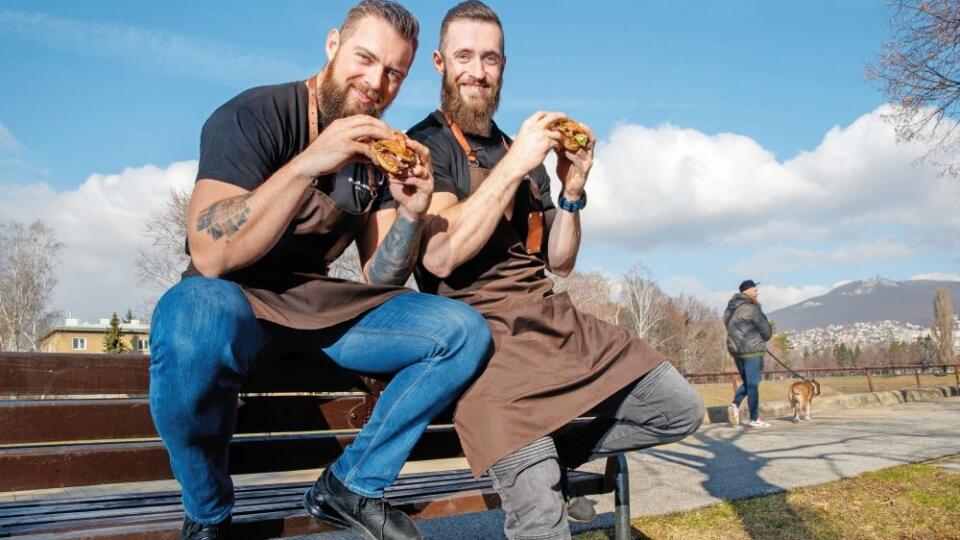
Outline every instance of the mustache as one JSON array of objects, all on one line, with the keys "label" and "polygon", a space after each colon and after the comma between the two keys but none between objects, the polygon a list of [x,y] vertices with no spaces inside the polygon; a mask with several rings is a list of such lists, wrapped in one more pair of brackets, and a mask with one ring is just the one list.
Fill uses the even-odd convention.
[{"label": "mustache", "polygon": [[467,76],[458,81],[458,85],[463,86],[461,85],[472,84],[479,85],[488,88],[492,86],[492,82],[485,76],[479,79],[472,76]]},{"label": "mustache", "polygon": [[379,91],[372,88],[369,84],[361,82],[351,84],[352,87],[369,99],[373,101],[375,105],[380,106],[382,102],[382,97]]}]

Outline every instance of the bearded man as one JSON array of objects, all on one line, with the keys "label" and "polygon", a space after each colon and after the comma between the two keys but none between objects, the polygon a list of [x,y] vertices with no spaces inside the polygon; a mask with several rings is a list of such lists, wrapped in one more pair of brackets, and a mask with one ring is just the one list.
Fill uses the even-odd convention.
[{"label": "bearded man", "polygon": [[[187,243],[191,261],[183,279],[162,296],[153,315],[150,402],[153,419],[167,449],[174,474],[181,485],[185,517],[181,538],[229,538],[233,493],[227,453],[236,420],[238,389],[254,368],[268,368],[282,353],[299,353],[355,371],[395,374],[373,409],[370,421],[306,494],[304,504],[314,516],[353,528],[365,538],[421,538],[413,521],[383,500],[383,489],[392,483],[429,421],[461,393],[486,357],[490,333],[482,317],[461,303],[401,288],[416,258],[433,184],[428,150],[413,141],[410,145],[423,162],[400,178],[372,172],[367,140],[393,138],[393,132],[377,118],[396,96],[412,62],[417,44],[418,22],[405,8],[386,0],[364,0],[350,10],[340,28],[329,31],[325,44],[328,64],[310,80],[256,88],[241,93],[216,110],[203,127],[197,181],[189,206]],[[369,285],[327,277],[328,267],[355,240]],[[388,191],[395,206],[383,210],[379,204]]]},{"label": "bearded man", "polygon": [[[580,212],[587,202],[584,188],[593,160],[594,138],[588,127],[580,125],[587,143],[575,153],[564,149],[554,123],[567,118],[561,113],[539,112],[527,119],[512,142],[494,122],[506,60],[501,22],[491,9],[479,1],[468,1],[451,8],[441,24],[439,49],[432,54],[436,71],[443,77],[440,108],[410,130],[408,135],[430,149],[436,183],[416,276],[421,290],[468,303],[484,315],[493,332],[495,352],[480,376],[459,401],[454,422],[474,475],[489,471],[506,512],[505,533],[511,539],[570,538],[567,515],[590,520],[593,507],[564,488],[563,471],[593,459],[679,440],[696,430],[705,415],[701,398],[662,355],[623,329],[577,311],[566,294],[555,294],[546,269],[564,277],[573,269],[580,242]],[[542,163],[551,149],[557,153],[557,175],[563,187],[558,210],[551,200],[549,177]],[[592,409],[598,416],[588,424],[565,430],[561,428]]]}]

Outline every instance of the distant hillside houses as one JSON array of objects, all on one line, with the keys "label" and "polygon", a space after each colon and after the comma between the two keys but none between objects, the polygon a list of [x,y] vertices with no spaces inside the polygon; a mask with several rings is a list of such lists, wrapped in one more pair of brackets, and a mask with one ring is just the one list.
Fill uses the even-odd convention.
[{"label": "distant hillside houses", "polygon": [[[848,345],[862,345],[893,342],[897,341],[909,343],[930,336],[930,328],[915,324],[889,320],[874,322],[863,322],[846,325],[829,325],[825,327],[818,327],[799,332],[786,332],[794,351],[808,350],[814,352],[832,349],[834,345],[841,343]],[[960,321],[958,321],[954,335],[956,348],[960,349]]]}]

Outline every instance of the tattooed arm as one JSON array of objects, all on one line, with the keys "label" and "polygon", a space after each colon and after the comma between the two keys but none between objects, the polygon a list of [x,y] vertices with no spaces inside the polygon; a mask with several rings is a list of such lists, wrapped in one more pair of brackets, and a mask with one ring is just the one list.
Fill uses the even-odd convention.
[{"label": "tattooed arm", "polygon": [[188,211],[188,239],[192,261],[198,270],[207,277],[217,277],[248,265],[263,257],[275,244],[298,208],[311,180],[302,180],[282,170],[270,178],[277,184],[266,183],[253,191],[247,191],[237,186],[216,180],[206,179],[199,180],[195,186]]},{"label": "tattooed arm", "polygon": [[274,173],[254,190],[250,191],[229,183],[209,178],[198,180],[192,195],[188,211],[188,239],[192,261],[198,270],[207,277],[217,277],[249,265],[263,257],[277,242],[304,201],[313,179],[339,169],[346,163],[364,155],[371,157],[367,145],[356,141],[371,138],[386,138],[392,133],[379,119],[358,115],[333,121],[309,147]]},{"label": "tattooed arm", "polygon": [[368,222],[357,241],[364,276],[368,283],[386,285],[403,285],[409,277],[418,259],[424,219],[432,198],[434,186],[433,170],[429,150],[417,141],[409,140],[407,145],[419,155],[420,161],[405,178],[389,177],[389,188],[391,197],[397,204],[397,208],[385,208],[376,212]]},{"label": "tattooed arm", "polygon": [[[410,276],[417,261],[424,220],[411,218],[392,209],[376,212],[358,240],[358,246],[363,266],[363,274],[368,283],[382,285],[403,285]],[[385,234],[379,233],[386,230]]]}]

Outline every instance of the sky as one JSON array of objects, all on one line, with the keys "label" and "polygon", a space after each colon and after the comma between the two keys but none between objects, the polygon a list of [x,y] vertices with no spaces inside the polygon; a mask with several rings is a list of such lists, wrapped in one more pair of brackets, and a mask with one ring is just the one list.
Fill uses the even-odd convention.
[{"label": "sky", "polygon": [[[595,165],[587,185],[589,203],[583,214],[584,239],[577,269],[599,269],[613,276],[642,263],[667,292],[693,294],[719,308],[744,278],[761,280],[761,296],[769,310],[825,293],[838,283],[880,275],[898,280],[933,276],[959,280],[960,182],[916,161],[924,149],[898,143],[883,116],[889,110],[880,91],[863,73],[889,34],[887,7],[877,2],[595,2],[563,1],[490,2],[505,26],[507,64],[498,124],[510,134],[536,110],[559,110],[592,127],[598,136]],[[323,41],[328,30],[339,24],[351,3],[338,1],[135,3],[105,0],[91,3],[5,0],[0,13],[0,220],[47,220],[63,243],[54,300],[57,310],[92,320],[141,306],[162,292],[136,283],[132,266],[137,249],[147,245],[143,224],[167,199],[170,188],[194,182],[200,128],[213,109],[248,87],[305,79],[324,65]],[[400,129],[410,127],[438,105],[439,81],[430,61],[443,15],[453,2],[403,2],[421,20],[421,46],[408,77],[384,120]]]}]

